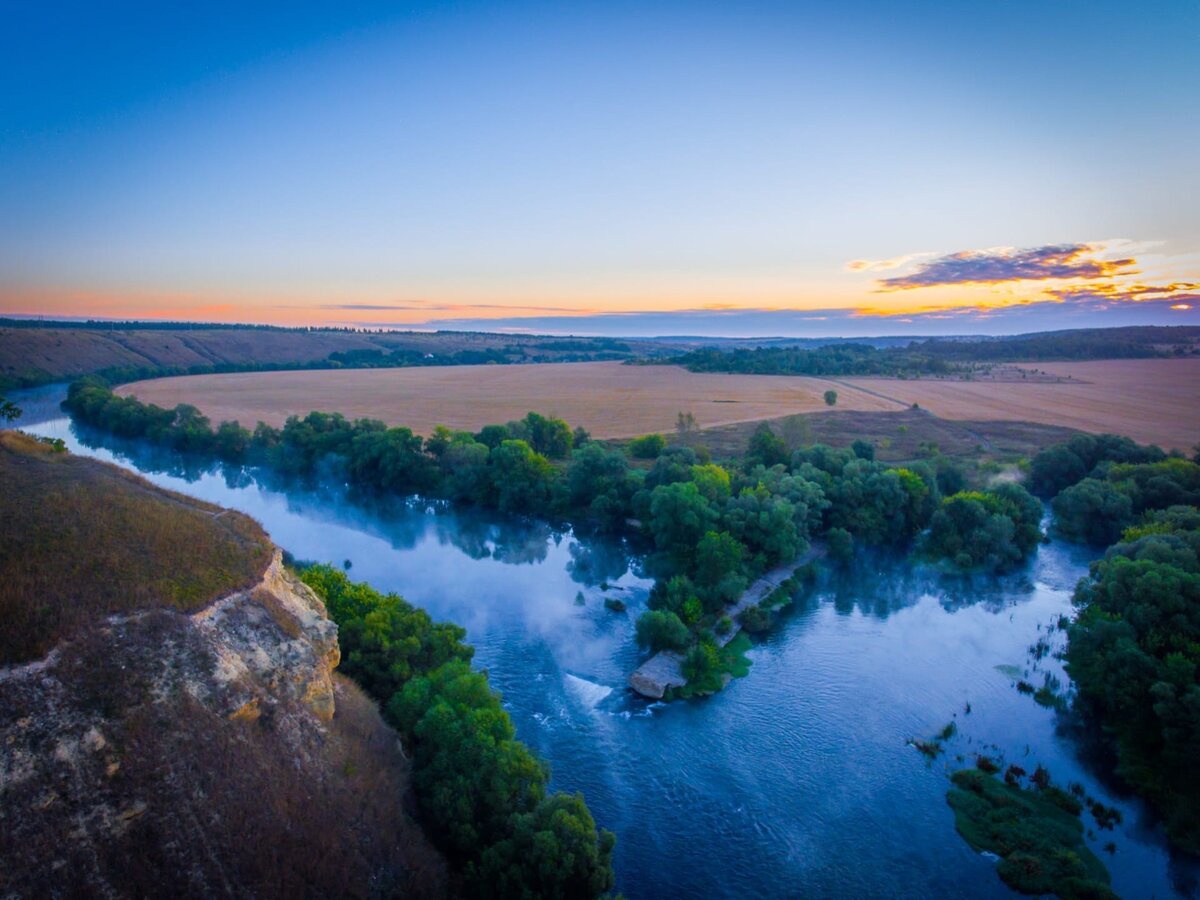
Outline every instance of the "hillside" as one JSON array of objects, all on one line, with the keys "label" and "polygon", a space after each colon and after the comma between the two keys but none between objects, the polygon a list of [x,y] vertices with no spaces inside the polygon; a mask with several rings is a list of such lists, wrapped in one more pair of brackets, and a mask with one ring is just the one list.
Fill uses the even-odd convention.
[{"label": "hillside", "polygon": [[[133,323],[53,323],[39,326],[24,320],[0,319],[0,388],[32,386],[100,372],[119,380],[160,375],[285,368],[386,368],[419,365],[568,361],[630,358],[633,354],[628,344],[604,338],[570,338],[454,332],[359,332],[347,330]],[[657,353],[654,345],[642,343],[640,353]]]},{"label": "hillside", "polygon": [[4,662],[38,659],[0,668],[0,896],[369,896],[383,893],[432,898],[446,894],[445,864],[406,812],[410,770],[394,732],[384,724],[375,705],[352,683],[332,673],[341,658],[336,629],[318,596],[289,572],[259,527],[242,516],[164,492],[102,463],[70,457],[16,433],[0,433],[0,539],[5,626]]},{"label": "hillside", "polygon": [[18,432],[0,432],[0,518],[0,616],[6,624],[0,632],[0,666],[41,657],[61,639],[107,616],[155,606],[187,612],[199,609],[216,598],[257,582],[271,559],[270,541],[256,523],[242,515],[156,488],[125,471],[59,452]]}]

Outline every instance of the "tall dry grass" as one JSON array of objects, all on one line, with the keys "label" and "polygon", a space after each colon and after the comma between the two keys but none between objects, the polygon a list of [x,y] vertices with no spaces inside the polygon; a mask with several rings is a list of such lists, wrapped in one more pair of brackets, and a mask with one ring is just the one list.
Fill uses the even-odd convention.
[{"label": "tall dry grass", "polygon": [[0,432],[0,623],[0,666],[40,658],[58,641],[105,616],[152,608],[194,611],[223,594],[255,584],[270,561],[272,547],[266,533],[248,517],[160,489],[116,467],[52,451],[29,436]]}]

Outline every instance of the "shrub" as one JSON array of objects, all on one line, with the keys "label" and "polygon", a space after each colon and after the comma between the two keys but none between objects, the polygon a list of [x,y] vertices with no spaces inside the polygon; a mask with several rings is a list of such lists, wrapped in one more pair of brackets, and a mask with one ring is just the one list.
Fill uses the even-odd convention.
[{"label": "shrub", "polygon": [[628,451],[631,456],[637,459],[655,459],[661,455],[666,446],[665,438],[660,434],[650,434],[633,439],[628,445]]},{"label": "shrub", "polygon": [[637,620],[636,633],[638,644],[656,652],[662,650],[683,650],[690,643],[690,635],[686,626],[673,611],[646,610]]}]

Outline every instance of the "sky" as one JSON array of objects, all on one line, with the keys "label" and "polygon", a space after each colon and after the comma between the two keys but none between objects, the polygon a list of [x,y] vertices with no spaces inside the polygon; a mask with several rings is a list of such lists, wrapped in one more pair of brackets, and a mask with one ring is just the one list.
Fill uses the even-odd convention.
[{"label": "sky", "polygon": [[593,2],[254,4],[0,2],[0,314],[615,334],[812,335],[995,333],[1132,324],[1200,323],[1200,1],[935,3]]}]

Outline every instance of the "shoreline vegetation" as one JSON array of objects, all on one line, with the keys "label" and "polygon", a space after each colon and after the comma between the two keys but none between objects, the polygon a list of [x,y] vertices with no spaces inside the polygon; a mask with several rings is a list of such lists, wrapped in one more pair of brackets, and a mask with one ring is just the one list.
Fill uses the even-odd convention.
[{"label": "shoreline vegetation", "polygon": [[1065,539],[1106,549],[1074,592],[1077,616],[1067,627],[1066,669],[1075,685],[1075,708],[1115,755],[1116,774],[1162,814],[1170,842],[1191,854],[1200,854],[1200,779],[1194,763],[1200,755],[1200,447],[1191,460],[1119,437],[1078,435],[1067,442],[1047,449],[1031,460],[1030,477],[1033,488],[1052,503],[1054,532]]},{"label": "shoreline vegetation", "polygon": [[[581,794],[550,793],[548,767],[523,744],[485,673],[471,669],[473,650],[460,626],[435,621],[397,596],[354,583],[330,565],[292,566],[323,601],[338,674],[349,678],[376,703],[393,735],[377,739],[394,745],[397,732],[411,761],[411,780],[391,800],[394,818],[405,819],[406,795],[411,785],[426,835],[452,865],[457,894],[476,897],[596,898],[613,889],[613,833],[598,829]],[[0,479],[15,487],[0,494],[5,539],[0,550],[0,609],[7,624],[0,642],[0,665],[40,671],[42,660],[70,659],[82,647],[98,646],[119,621],[139,623],[176,612],[205,614],[239,592],[265,605],[267,620],[284,622],[282,636],[296,643],[300,628],[260,584],[276,551],[259,525],[245,515],[158,488],[116,466],[73,455],[54,444],[14,431],[0,431]],[[98,710],[118,710],[118,699],[149,684],[142,669],[183,666],[178,637],[157,655],[146,653],[134,661],[112,656],[91,700]],[[320,852],[349,862],[364,849],[354,844],[354,823],[331,821]],[[227,730],[274,715],[259,708],[257,698],[218,724]],[[173,802],[171,792],[151,779],[141,799],[157,805]],[[125,754],[119,771],[138,770],[143,745]],[[268,741],[269,728],[229,740]],[[122,732],[120,720],[102,723],[110,738]],[[337,724],[331,741],[343,741],[345,725]],[[228,835],[218,827],[213,847]],[[273,785],[276,800],[288,785]],[[104,738],[96,736],[92,747],[104,748]],[[238,776],[254,780],[257,769]],[[196,690],[207,690],[197,674]],[[112,683],[133,679],[118,690]],[[200,778],[213,774],[200,765]]]},{"label": "shoreline vegetation", "polygon": [[[729,615],[752,582],[821,546],[830,565],[848,565],[859,547],[908,549],[947,573],[1003,573],[1021,565],[1041,541],[1042,503],[1015,481],[991,479],[942,457],[893,466],[874,460],[874,445],[860,441],[845,450],[818,445],[790,447],[764,422],[739,456],[714,462],[703,447],[671,446],[662,436],[647,436],[622,447],[598,443],[561,420],[538,415],[469,433],[438,429],[424,441],[407,429],[323,413],[290,418],[281,430],[259,424],[253,433],[229,421],[215,428],[191,406],[165,410],[114,395],[105,383],[87,378],[73,385],[64,406],[80,421],[120,435],[301,478],[337,476],[366,489],[440,497],[517,514],[553,517],[643,543],[654,586],[637,627],[638,643],[677,665],[683,682],[664,685],[665,699],[708,694],[747,669],[748,634],[767,626],[771,608],[788,603],[805,578],[790,577],[763,601]],[[1115,541],[1075,593],[1079,616],[1068,628],[1067,668],[1076,686],[1075,707],[1112,743],[1120,776],[1164,814],[1172,843],[1196,853],[1200,793],[1189,766],[1200,740],[1200,659],[1200,461],[1121,437],[1081,434],[1039,452],[1028,464],[1028,483],[1053,509],[1053,533],[1081,542]],[[953,789],[974,794],[984,810],[1020,807],[1026,800],[996,790],[963,776]],[[1061,896],[1086,896],[1094,869],[1085,860],[1082,872],[1054,873]],[[1021,856],[1016,862],[1030,879],[1037,867]]]},{"label": "shoreline vegetation", "polygon": [[302,580],[320,596],[337,627],[343,657],[339,668],[379,704],[386,722],[397,730],[412,759],[412,782],[421,818],[434,842],[460,873],[467,896],[498,897],[588,898],[602,896],[615,885],[611,858],[616,839],[610,831],[598,830],[581,793],[548,792],[549,767],[516,738],[515,727],[484,672],[472,670],[473,648],[464,642],[465,630],[456,625],[436,622],[396,594],[382,594],[366,584],[353,582],[340,570],[325,564],[296,564]]},{"label": "shoreline vegetation", "polygon": [[[741,610],[737,605],[751,581],[805,556],[815,539],[823,542],[833,565],[848,565],[858,546],[905,550],[915,544],[924,556],[951,555],[944,564],[953,571],[1001,571],[1025,560],[1040,538],[1041,507],[1020,485],[1007,483],[964,495],[971,473],[942,456],[895,466],[877,460],[873,443],[860,440],[844,450],[816,444],[793,449],[764,422],[755,430],[742,454],[717,463],[703,447],[670,446],[662,435],[646,435],[619,446],[603,444],[563,420],[531,412],[521,420],[486,426],[476,433],[437,427],[427,439],[371,419],[348,420],[334,412],[290,417],[280,430],[259,422],[253,432],[232,421],[213,426],[194,406],[166,409],[114,394],[105,381],[91,376],[71,385],[64,407],[81,422],[115,434],[233,464],[263,467],[282,476],[304,479],[332,477],[375,493],[436,497],[520,515],[541,516],[629,539],[646,549],[646,572],[656,580],[645,611],[637,621],[637,642],[652,653],[677,653],[683,681],[672,694],[710,693],[748,666],[743,655],[727,649],[737,626],[753,633],[769,626],[771,608],[791,599],[781,587],[770,600]],[[933,522],[938,540],[917,539]]]}]

